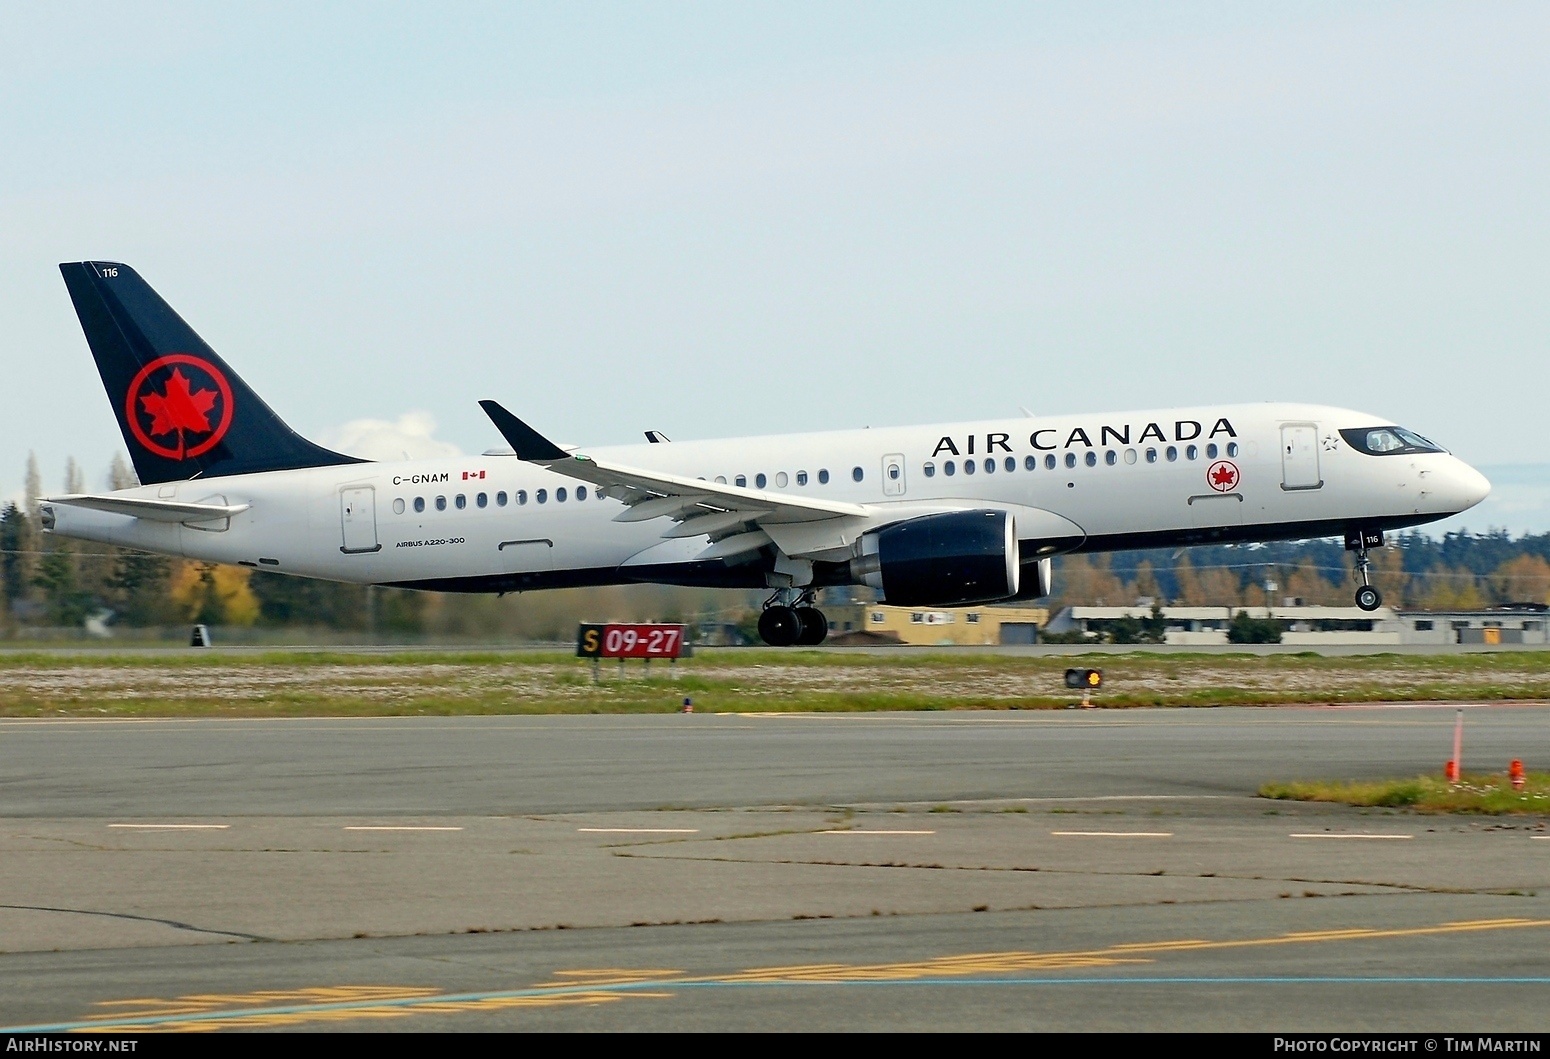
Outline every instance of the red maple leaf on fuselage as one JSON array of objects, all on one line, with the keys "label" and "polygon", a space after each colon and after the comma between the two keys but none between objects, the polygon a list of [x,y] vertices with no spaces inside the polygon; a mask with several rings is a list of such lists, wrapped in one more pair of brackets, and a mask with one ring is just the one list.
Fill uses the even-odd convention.
[{"label": "red maple leaf on fuselage", "polygon": [[1212,478],[1213,484],[1224,486],[1230,486],[1234,481],[1236,477],[1236,472],[1230,467],[1224,465],[1217,468],[1212,474]]},{"label": "red maple leaf on fuselage", "polygon": [[151,394],[140,397],[144,411],[154,418],[148,432],[156,436],[180,431],[179,448],[183,445],[181,432],[208,433],[212,429],[208,417],[218,395],[216,390],[192,390],[190,382],[179,369],[174,369],[166,383],[166,392],[162,395]]}]

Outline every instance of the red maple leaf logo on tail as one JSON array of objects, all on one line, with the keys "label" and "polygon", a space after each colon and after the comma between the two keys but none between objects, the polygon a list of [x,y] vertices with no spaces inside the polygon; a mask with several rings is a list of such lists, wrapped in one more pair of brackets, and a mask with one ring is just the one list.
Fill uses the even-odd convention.
[{"label": "red maple leaf logo on tail", "polygon": [[[155,456],[175,460],[199,457],[221,443],[233,421],[233,391],[222,370],[202,356],[180,352],[166,354],[143,366],[129,384],[125,399],[123,423],[134,440]],[[162,393],[154,392],[159,379]],[[162,442],[170,434],[176,439]]]},{"label": "red maple leaf logo on tail", "polygon": [[185,433],[206,434],[212,429],[208,416],[218,396],[214,389],[193,390],[189,381],[179,369],[174,369],[167,381],[165,393],[144,395],[140,399],[145,412],[154,418],[148,430],[153,436],[178,432],[178,451],[180,460],[185,448]]}]

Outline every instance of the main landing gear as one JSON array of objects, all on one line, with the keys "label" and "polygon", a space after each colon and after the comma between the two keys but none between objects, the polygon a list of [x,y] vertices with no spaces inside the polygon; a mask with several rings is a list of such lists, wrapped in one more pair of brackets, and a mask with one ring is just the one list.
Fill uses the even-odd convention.
[{"label": "main landing gear", "polygon": [[758,623],[759,634],[766,644],[777,647],[794,646],[814,646],[822,643],[826,638],[828,630],[827,620],[823,613],[813,605],[814,593],[810,590],[783,589],[766,601]]},{"label": "main landing gear", "polygon": [[1356,571],[1362,583],[1355,593],[1355,603],[1361,610],[1369,612],[1374,611],[1382,605],[1382,597],[1380,592],[1370,584],[1370,560],[1368,554],[1368,547],[1382,547],[1384,542],[1382,533],[1362,530],[1346,533],[1346,549],[1356,553],[1355,561]]}]

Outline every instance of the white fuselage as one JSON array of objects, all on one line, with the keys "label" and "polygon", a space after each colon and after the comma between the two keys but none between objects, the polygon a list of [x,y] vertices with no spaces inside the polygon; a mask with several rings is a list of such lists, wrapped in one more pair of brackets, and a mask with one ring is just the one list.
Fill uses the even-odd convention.
[{"label": "white fuselage", "polygon": [[[1489,488],[1483,477],[1447,452],[1369,455],[1341,440],[1340,429],[1384,425],[1379,417],[1337,408],[1284,403],[1141,412],[1005,419],[966,423],[626,446],[587,451],[599,460],[797,496],[868,505],[873,526],[948,509],[1000,508],[1015,512],[1025,556],[1030,543],[1058,542],[1043,553],[1336,535],[1355,528],[1390,529],[1431,522],[1482,500]],[[711,539],[666,536],[678,523],[662,518],[616,522],[627,507],[572,478],[506,454],[395,463],[365,463],[194,480],[126,490],[116,496],[249,506],[217,523],[179,524],[61,506],[53,513],[55,533],[179,556],[345,582],[481,590],[638,581],[764,585],[762,567],[701,561]]]}]

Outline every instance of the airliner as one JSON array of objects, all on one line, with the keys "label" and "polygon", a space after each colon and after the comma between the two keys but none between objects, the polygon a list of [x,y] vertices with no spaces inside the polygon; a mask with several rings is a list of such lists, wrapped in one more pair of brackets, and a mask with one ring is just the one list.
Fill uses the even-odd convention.
[{"label": "airliner", "polygon": [[1019,417],[923,426],[672,442],[653,430],[641,444],[592,448],[559,446],[492,399],[479,403],[505,444],[474,456],[376,463],[328,450],[299,436],[126,264],[90,261],[59,266],[142,485],[118,491],[44,497],[42,523],[53,534],[197,560],[350,583],[450,592],[513,592],[560,587],[644,583],[769,590],[758,629],[770,646],[818,645],[829,631],[815,594],[827,586],[867,586],[890,605],[948,607],[1040,598],[1051,592],[1051,559],[1058,554],[1340,536],[1355,555],[1356,605],[1369,612],[1382,604],[1369,576],[1369,550],[1384,545],[1384,533],[1452,516],[1482,501],[1491,487],[1482,475],[1431,440],[1378,416],[1320,404],[1264,403],[1101,414]]}]

